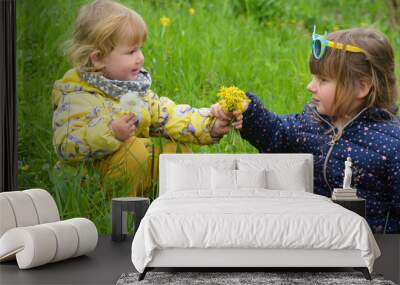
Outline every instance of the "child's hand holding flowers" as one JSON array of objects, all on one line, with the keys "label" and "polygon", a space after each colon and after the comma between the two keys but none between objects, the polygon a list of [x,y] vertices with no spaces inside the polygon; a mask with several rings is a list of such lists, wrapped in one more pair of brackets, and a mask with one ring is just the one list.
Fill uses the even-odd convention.
[{"label": "child's hand holding flowers", "polygon": [[135,121],[135,115],[132,113],[125,115],[121,118],[118,120],[113,120],[110,124],[110,126],[113,131],[114,135],[118,140],[123,141],[127,140],[127,139],[135,134],[135,132],[136,128],[134,123]]},{"label": "child's hand holding flowers", "polygon": [[143,113],[143,109],[147,108],[146,104],[140,96],[138,92],[129,92],[119,97],[120,103],[121,113],[123,114],[122,118],[117,120],[113,120],[110,124],[110,126],[113,131],[116,138],[121,141],[125,141],[136,133],[140,133],[140,129],[141,128],[137,127],[139,123],[137,118],[141,118]]},{"label": "child's hand holding flowers", "polygon": [[221,87],[217,95],[222,99],[216,104],[212,105],[211,110],[212,115],[217,118],[215,125],[216,131],[222,135],[228,132],[231,124],[235,129],[240,129],[242,126],[242,121],[243,117],[242,113],[246,110],[248,105],[250,101],[247,97],[243,91],[236,87],[233,86],[229,87]]},{"label": "child's hand holding flowers", "polygon": [[120,97],[120,106],[123,113],[123,117],[117,120],[113,120],[110,124],[110,126],[113,131],[116,138],[121,141],[124,141],[135,134],[136,128],[135,123],[135,119],[137,115],[145,105],[137,92],[128,92]]}]

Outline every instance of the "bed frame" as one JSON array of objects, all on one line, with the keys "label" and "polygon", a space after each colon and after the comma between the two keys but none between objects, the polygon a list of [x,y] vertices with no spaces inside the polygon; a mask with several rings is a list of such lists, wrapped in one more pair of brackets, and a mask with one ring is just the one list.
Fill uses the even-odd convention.
[{"label": "bed frame", "polygon": [[[139,276],[139,280],[143,280],[147,272],[156,268],[235,268],[239,271],[246,271],[246,268],[277,268],[286,267],[294,268],[298,267],[321,268],[325,268],[350,267],[362,272],[367,281],[372,279],[359,250],[296,249],[265,249],[231,248],[217,249],[169,248],[167,249],[157,249],[154,253],[153,259]],[[261,159],[267,163],[274,163],[278,160],[285,160],[290,162],[305,161],[307,170],[308,182],[307,192],[313,192],[313,158],[311,154],[163,154],[160,156],[159,173],[160,180],[159,191],[160,196],[168,190],[165,187],[168,177],[167,172],[169,162],[173,161],[176,163],[185,160],[198,163],[199,165],[212,164],[212,161],[220,160],[221,158],[231,160],[240,159]]]}]

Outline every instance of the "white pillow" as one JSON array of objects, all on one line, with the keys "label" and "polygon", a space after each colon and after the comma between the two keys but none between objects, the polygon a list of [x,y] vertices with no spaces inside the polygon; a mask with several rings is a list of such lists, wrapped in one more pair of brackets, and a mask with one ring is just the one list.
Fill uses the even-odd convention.
[{"label": "white pillow", "polygon": [[266,170],[266,189],[277,190],[302,191],[307,191],[311,186],[312,181],[310,181],[309,174],[310,170],[306,161],[298,161],[287,159],[264,160],[262,159],[242,159],[238,160],[238,169],[240,170],[254,171],[264,169]]},{"label": "white pillow", "polygon": [[301,163],[291,164],[290,167],[270,169],[267,169],[266,172],[267,188],[270,189],[277,190],[298,191],[302,191],[306,192],[307,186],[307,178],[305,168],[305,162]]},{"label": "white pillow", "polygon": [[215,190],[223,190],[221,189],[228,190],[236,190],[236,170],[228,169],[218,169],[213,167],[211,172],[212,182],[212,189]]},{"label": "white pillow", "polygon": [[267,188],[266,169],[261,169],[263,170],[236,170],[237,178],[237,187],[240,188]]},{"label": "white pillow", "polygon": [[168,191],[181,191],[197,189],[211,189],[211,179],[210,177],[211,167],[204,167],[181,165],[173,163],[169,163],[168,166],[169,167],[168,172],[167,184]]}]

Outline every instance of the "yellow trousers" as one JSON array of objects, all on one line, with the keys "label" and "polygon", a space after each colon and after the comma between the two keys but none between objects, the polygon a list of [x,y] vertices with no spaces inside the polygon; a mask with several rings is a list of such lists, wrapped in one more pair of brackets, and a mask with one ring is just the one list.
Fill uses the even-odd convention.
[{"label": "yellow trousers", "polygon": [[179,144],[179,147],[176,143],[170,142],[163,145],[162,149],[153,146],[151,139],[132,137],[125,141],[118,150],[102,159],[95,162],[95,168],[99,170],[104,181],[114,186],[106,186],[107,192],[113,191],[117,189],[109,189],[109,187],[121,187],[130,189],[128,195],[130,196],[155,197],[154,188],[154,182],[158,181],[158,158],[160,153],[175,153],[179,148],[182,153],[191,153],[190,149],[185,145]]}]

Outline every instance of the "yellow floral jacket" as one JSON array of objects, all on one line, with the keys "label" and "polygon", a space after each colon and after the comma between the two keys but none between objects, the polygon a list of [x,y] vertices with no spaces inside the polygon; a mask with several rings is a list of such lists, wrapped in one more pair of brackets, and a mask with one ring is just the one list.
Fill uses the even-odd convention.
[{"label": "yellow floral jacket", "polygon": [[[117,150],[122,142],[116,139],[110,126],[112,120],[121,118],[126,112],[121,108],[119,100],[106,94],[101,90],[90,85],[81,79],[77,71],[73,69],[67,72],[63,78],[55,82],[52,94],[53,110],[53,144],[56,152],[61,162],[73,163],[94,158],[101,158]],[[215,119],[210,116],[209,108],[196,109],[188,105],[177,105],[171,100],[165,97],[160,98],[149,89],[142,98],[146,103],[136,123],[137,127],[135,135],[139,137],[162,136],[172,140],[185,143],[208,144],[216,142],[210,135],[210,131]]]}]

